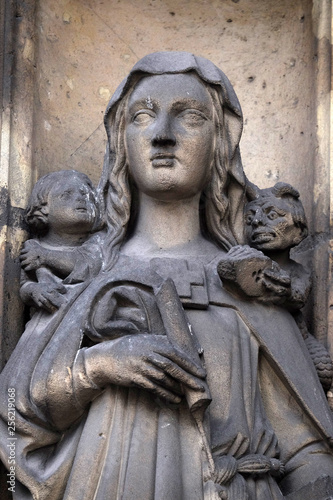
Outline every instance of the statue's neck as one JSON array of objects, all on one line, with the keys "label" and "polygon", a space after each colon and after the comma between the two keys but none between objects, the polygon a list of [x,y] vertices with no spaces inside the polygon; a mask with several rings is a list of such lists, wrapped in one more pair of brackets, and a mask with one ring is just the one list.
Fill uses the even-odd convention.
[{"label": "statue's neck", "polygon": [[87,233],[79,234],[74,234],[63,232],[54,231],[51,227],[47,234],[41,237],[40,238],[40,242],[50,246],[59,247],[72,247],[79,246],[86,241],[87,237]]},{"label": "statue's neck", "polygon": [[130,255],[150,256],[203,254],[207,252],[216,254],[217,250],[215,246],[203,237],[200,230],[199,205],[200,194],[190,199],[165,202],[151,198],[140,192],[139,207],[139,211],[133,235],[122,247],[122,253]]}]

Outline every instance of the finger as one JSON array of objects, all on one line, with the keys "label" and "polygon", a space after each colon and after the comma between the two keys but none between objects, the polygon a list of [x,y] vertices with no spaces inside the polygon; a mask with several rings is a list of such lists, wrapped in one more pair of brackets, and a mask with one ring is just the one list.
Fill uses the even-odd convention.
[{"label": "finger", "polygon": [[45,292],[44,295],[50,304],[51,304],[58,309],[64,302],[64,297],[56,292]]},{"label": "finger", "polygon": [[254,447],[255,453],[264,454],[265,451],[267,447],[270,443],[271,442],[274,435],[271,431],[267,431],[264,429],[257,433],[258,434],[254,443]]},{"label": "finger", "polygon": [[233,258],[247,258],[249,259],[254,258],[258,259],[259,258],[263,260],[264,262],[264,254],[260,251],[246,246],[241,248],[238,252],[232,255]]},{"label": "finger", "polygon": [[56,291],[60,293],[61,294],[66,294],[67,291],[65,286],[60,283],[60,284],[56,286]]},{"label": "finger", "polygon": [[50,303],[48,299],[43,296],[40,296],[39,299],[36,300],[36,302],[38,306],[43,308],[49,312],[52,313],[56,310],[56,307],[52,304]]},{"label": "finger", "polygon": [[161,369],[165,373],[185,385],[192,389],[203,392],[204,388],[201,381],[193,376],[176,364],[169,359],[165,358],[161,356],[156,355],[149,359],[150,362]]},{"label": "finger", "polygon": [[156,347],[152,346],[152,350],[156,355],[160,355],[167,360],[173,362],[173,365],[177,365],[184,371],[193,375],[200,378],[206,378],[206,372],[204,368],[191,359],[183,352],[173,346],[168,341],[168,345],[165,347],[158,345]]},{"label": "finger", "polygon": [[260,436],[258,444],[256,448],[256,453],[263,454],[267,454],[266,452],[272,445],[277,444],[277,439],[275,435],[272,431],[263,431]]},{"label": "finger", "polygon": [[[156,335],[146,334],[136,338],[144,349],[144,353],[148,353],[146,359],[158,356],[159,354],[164,359],[169,360],[182,368],[187,372],[197,377],[202,378],[206,378],[206,371],[201,364],[192,359],[183,351],[171,344],[166,335]],[[147,351],[145,344],[149,343],[149,348]]]},{"label": "finger", "polygon": [[30,239],[29,241],[28,239],[26,243],[28,247],[34,248],[36,249],[41,248],[40,242],[39,244],[36,240],[32,239]]},{"label": "finger", "polygon": [[291,283],[291,280],[289,276],[285,274],[275,272],[274,270],[268,268],[264,270],[264,274],[268,277],[275,281],[282,283],[289,284]]},{"label": "finger", "polygon": [[172,356],[165,356],[170,360],[175,362],[177,366],[178,366],[187,372],[197,377],[202,378],[206,378],[207,374],[206,370],[205,370],[201,364],[188,357],[185,352],[173,346]]},{"label": "finger", "polygon": [[230,253],[241,249],[245,246],[243,245],[236,245],[234,246],[230,249],[228,253]]},{"label": "finger", "polygon": [[232,257],[232,259],[234,259],[238,257],[239,257],[239,256],[241,252],[238,248],[237,250],[236,250],[232,252],[230,251],[227,255],[227,257]]},{"label": "finger", "polygon": [[25,254],[24,255],[20,255],[20,261],[24,261],[29,262],[31,261],[31,258],[29,258],[29,255]]},{"label": "finger", "polygon": [[177,404],[181,402],[181,397],[174,394],[165,388],[139,374],[138,373],[135,379],[135,382],[133,382],[133,386],[139,387],[148,390],[157,396],[163,398],[171,403],[175,403]]},{"label": "finger", "polygon": [[35,263],[31,263],[23,264],[22,262],[22,267],[23,267],[25,271],[30,271],[35,270],[38,266],[37,267]]},{"label": "finger", "polygon": [[286,278],[282,276],[272,274],[264,272],[264,275],[272,281],[285,286],[290,286],[291,282],[290,278]]},{"label": "finger", "polygon": [[275,284],[269,282],[264,279],[263,278],[262,282],[266,288],[268,290],[272,292],[277,295],[281,296],[288,295],[288,289],[285,287],[279,286]]},{"label": "finger", "polygon": [[228,255],[233,255],[240,251],[243,247],[240,245],[238,245],[233,247],[229,250]]},{"label": "finger", "polygon": [[261,252],[255,249],[248,246],[249,245],[245,245],[241,247],[240,248],[241,253],[246,254],[256,255],[261,254]]},{"label": "finger", "polygon": [[[242,255],[245,253],[247,253],[249,249],[250,248],[245,246],[245,247],[240,246],[238,247],[234,247],[237,249],[233,251],[232,256],[234,257]],[[229,253],[230,255],[230,252]]]},{"label": "finger", "polygon": [[153,382],[169,390],[174,393],[181,395],[183,394],[180,383],[163,371],[155,368],[156,364],[155,366],[150,366],[142,373]]},{"label": "finger", "polygon": [[273,437],[271,441],[263,452],[265,455],[271,458],[276,457],[276,456],[278,449],[278,440],[276,436],[274,434]]}]

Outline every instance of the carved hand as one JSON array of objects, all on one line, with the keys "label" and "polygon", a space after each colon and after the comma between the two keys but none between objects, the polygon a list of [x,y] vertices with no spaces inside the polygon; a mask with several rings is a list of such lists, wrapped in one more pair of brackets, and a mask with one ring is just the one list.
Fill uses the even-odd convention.
[{"label": "carved hand", "polygon": [[262,284],[263,272],[265,268],[269,267],[272,263],[271,259],[263,254],[262,252],[247,245],[232,247],[227,255],[219,263],[217,269],[220,277],[225,287],[233,293],[240,292],[250,297],[261,297],[264,291]]},{"label": "carved hand", "polygon": [[[262,270],[263,274],[261,278],[262,283],[267,290],[280,297],[283,296],[290,296],[291,292],[291,281],[289,273],[281,269],[277,262],[272,263],[272,268],[268,267]],[[242,246],[235,246],[228,252],[227,256],[234,260],[234,261],[254,258],[263,260],[263,262],[267,260],[267,257],[260,251],[247,245]]]},{"label": "carved hand", "polygon": [[199,391],[204,390],[201,380],[205,378],[206,374],[204,369],[189,359],[186,353],[174,347],[165,335],[138,334],[130,335],[114,340],[100,343],[83,351],[86,373],[91,382],[100,387],[104,387],[109,384],[113,384],[131,387],[138,387],[149,390],[157,396],[163,398],[172,403],[180,403],[182,391],[181,384],[185,385],[190,388]]},{"label": "carved hand", "polygon": [[283,270],[275,263],[274,268],[270,269],[268,268],[263,271],[264,276],[263,277],[262,282],[264,286],[270,294],[270,296],[275,295],[280,298],[282,297],[286,298],[291,296],[291,279],[289,273]]},{"label": "carved hand", "polygon": [[42,308],[51,313],[55,312],[65,301],[65,297],[62,295],[66,293],[66,288],[62,284],[38,283],[33,283],[31,282],[22,287],[21,292],[22,299],[29,304],[35,305],[40,308]]},{"label": "carved hand", "polygon": [[35,240],[31,239],[26,241],[20,255],[20,259],[22,268],[26,271],[30,271],[35,270],[41,267],[45,262],[45,258],[46,250]]}]

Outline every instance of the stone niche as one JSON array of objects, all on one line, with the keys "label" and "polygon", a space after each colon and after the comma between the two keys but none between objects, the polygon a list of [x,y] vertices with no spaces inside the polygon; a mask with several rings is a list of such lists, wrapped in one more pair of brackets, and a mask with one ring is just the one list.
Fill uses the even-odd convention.
[{"label": "stone niche", "polygon": [[[298,258],[313,269],[314,281],[313,290],[307,313],[312,332],[322,341],[332,347],[330,283],[330,173],[329,150],[330,128],[330,92],[331,2],[327,0],[199,0],[109,0],[5,0],[0,7],[1,34],[0,65],[2,111],[0,117],[2,128],[0,170],[1,203],[0,212],[1,229],[0,238],[1,355],[0,362],[4,365],[23,329],[23,309],[18,298],[19,280],[19,250],[26,235],[22,214],[33,184],[39,177],[50,171],[73,168],[86,173],[97,183],[102,168],[106,139],[103,123],[103,113],[111,95],[136,61],[148,53],[163,50],[182,50],[201,55],[211,60],[226,73],[235,89],[242,106],[244,117],[244,133],[240,144],[245,172],[250,180],[263,188],[271,186],[280,180],[290,183],[300,191],[308,219],[311,234],[298,250]],[[0,498],[6,498],[5,486]]]}]

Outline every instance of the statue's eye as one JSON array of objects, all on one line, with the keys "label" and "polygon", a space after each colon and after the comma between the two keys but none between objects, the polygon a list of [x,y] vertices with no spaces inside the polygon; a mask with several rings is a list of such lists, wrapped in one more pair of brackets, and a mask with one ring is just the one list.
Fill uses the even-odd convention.
[{"label": "statue's eye", "polygon": [[133,119],[132,118],[133,123],[140,125],[143,124],[147,124],[151,123],[154,119],[155,117],[155,113],[149,110],[141,110],[134,114]]},{"label": "statue's eye", "polygon": [[245,222],[247,225],[251,225],[251,224],[253,220],[254,214],[251,212],[250,212],[245,215]]},{"label": "statue's eye", "polygon": [[60,196],[60,198],[65,199],[66,199],[70,198],[73,193],[73,191],[71,190],[67,190],[63,192]]},{"label": "statue's eye", "polygon": [[274,210],[270,210],[268,214],[267,215],[268,219],[273,220],[279,218],[281,215]]},{"label": "statue's eye", "polygon": [[179,114],[178,117],[182,122],[184,124],[187,126],[194,127],[199,126],[203,124],[207,121],[207,116],[206,118],[205,114],[198,110],[194,109],[187,109]]}]

